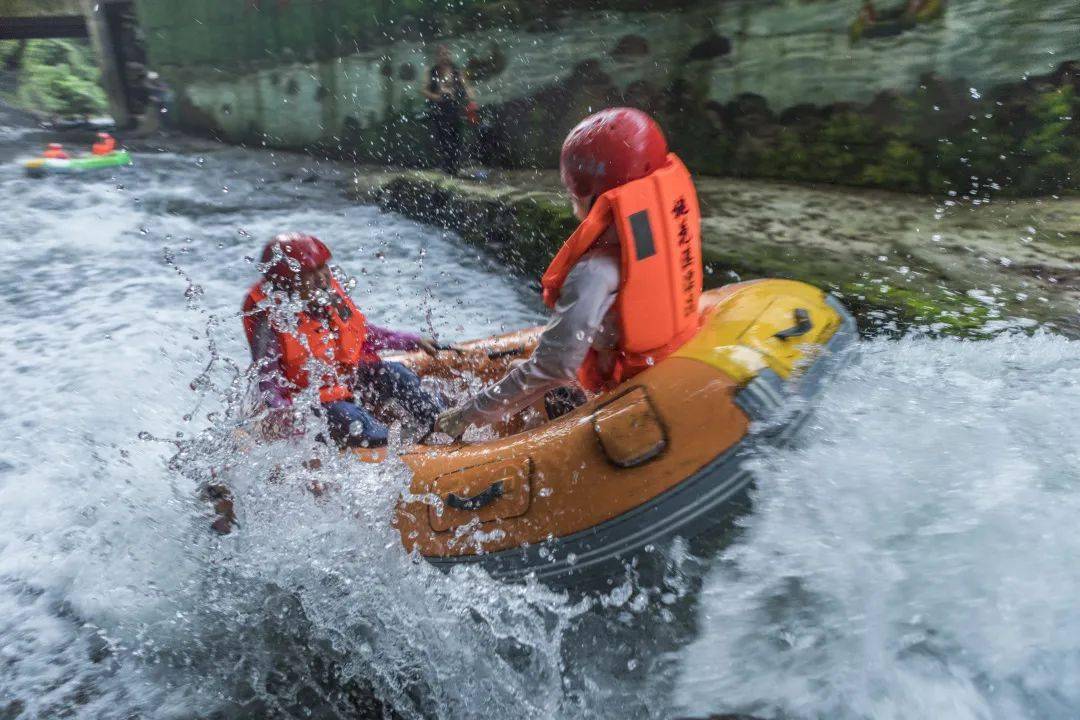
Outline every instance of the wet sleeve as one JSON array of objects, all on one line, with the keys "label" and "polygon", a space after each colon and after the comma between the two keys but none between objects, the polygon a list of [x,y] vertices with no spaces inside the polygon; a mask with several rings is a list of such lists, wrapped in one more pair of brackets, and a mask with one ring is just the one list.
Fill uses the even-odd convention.
[{"label": "wet sleeve", "polygon": [[554,316],[545,328],[531,357],[513,369],[500,381],[482,391],[461,408],[464,417],[472,424],[483,425],[507,418],[529,406],[551,389],[576,382],[578,372],[606,315],[614,302],[619,284],[620,272],[617,254],[601,251],[587,254],[569,273],[560,293],[560,298],[554,309]]},{"label": "wet sleeve", "polygon": [[402,350],[409,351],[417,349],[420,338],[420,334],[392,330],[375,325],[367,324],[367,337],[365,343],[368,349],[374,352],[381,350]]},{"label": "wet sleeve", "polygon": [[283,383],[283,375],[281,365],[282,352],[278,338],[270,324],[269,315],[265,312],[260,312],[252,316],[255,322],[252,340],[252,358],[257,370],[260,395],[272,409],[279,409],[289,405],[288,392]]}]

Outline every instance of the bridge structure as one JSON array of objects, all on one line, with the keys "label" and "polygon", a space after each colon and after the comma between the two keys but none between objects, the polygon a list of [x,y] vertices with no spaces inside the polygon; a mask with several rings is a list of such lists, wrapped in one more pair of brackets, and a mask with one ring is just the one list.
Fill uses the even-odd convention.
[{"label": "bridge structure", "polygon": [[42,38],[89,38],[101,73],[102,86],[108,98],[111,113],[118,127],[130,126],[134,119],[134,91],[128,70],[131,63],[143,55],[134,32],[134,0],[0,0],[0,40],[22,40]]}]

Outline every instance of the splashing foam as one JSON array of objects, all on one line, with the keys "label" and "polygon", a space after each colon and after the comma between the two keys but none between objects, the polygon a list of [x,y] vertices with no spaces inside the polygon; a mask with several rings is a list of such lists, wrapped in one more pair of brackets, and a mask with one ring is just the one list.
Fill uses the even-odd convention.
[{"label": "splashing foam", "polygon": [[827,393],[800,449],[761,460],[755,512],[745,520],[747,534],[710,573],[700,600],[701,634],[681,655],[676,701],[689,712],[740,711],[769,716],[852,718],[1051,718],[1072,716],[1080,705],[1080,609],[1075,600],[1080,592],[1080,535],[1072,531],[1080,508],[1080,424],[1065,420],[1080,411],[1080,359],[1076,343],[1047,335],[1015,335],[982,342],[909,340],[866,344],[860,361]]}]

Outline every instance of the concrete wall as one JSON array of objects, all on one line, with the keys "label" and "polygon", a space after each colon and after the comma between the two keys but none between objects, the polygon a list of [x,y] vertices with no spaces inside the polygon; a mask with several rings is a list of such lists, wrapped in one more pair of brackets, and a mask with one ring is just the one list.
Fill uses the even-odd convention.
[{"label": "concrete wall", "polygon": [[[137,0],[151,60],[176,89],[182,123],[233,140],[296,147],[319,145],[373,159],[420,163],[427,154],[422,102],[418,93],[432,42],[447,38],[462,63],[471,65],[491,123],[481,148],[485,161],[510,165],[551,165],[563,133],[586,111],[613,103],[635,104],[659,115],[692,166],[711,173],[774,176],[918,189],[942,189],[971,175],[963,160],[940,153],[939,139],[986,131],[989,143],[1028,148],[1005,167],[990,163],[980,174],[1023,191],[1041,191],[1044,180],[1017,177],[1025,164],[1071,148],[1039,149],[1026,140],[1054,118],[1003,116],[994,128],[980,130],[967,122],[971,114],[995,113],[991,97],[1023,97],[1025,105],[1075,103],[1073,61],[1080,60],[1080,2],[1063,0],[924,0],[922,16],[902,14],[906,0],[877,0],[878,24],[862,28],[857,20],[862,0],[724,0],[635,4],[594,2],[591,10],[556,11],[511,3],[465,2],[447,11],[432,11],[433,2],[377,0]],[[1075,184],[1072,168],[1057,168],[1049,185]],[[892,179],[891,165],[909,166],[918,155],[919,172]],[[825,168],[817,156],[853,152],[851,159]],[[1075,123],[1062,128],[1067,136],[1077,131]]]},{"label": "concrete wall", "polygon": [[81,15],[79,0],[0,0],[0,17],[39,17]]}]

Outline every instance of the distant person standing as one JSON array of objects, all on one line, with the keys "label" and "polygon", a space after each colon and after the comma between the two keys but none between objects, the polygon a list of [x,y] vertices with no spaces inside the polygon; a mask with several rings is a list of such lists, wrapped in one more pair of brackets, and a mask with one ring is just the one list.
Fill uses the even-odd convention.
[{"label": "distant person standing", "polygon": [[430,68],[422,93],[428,102],[428,113],[442,169],[452,176],[457,174],[464,152],[462,126],[462,117],[471,110],[475,113],[475,90],[469,86],[460,68],[455,64],[449,47],[443,43],[437,46],[435,64]]},{"label": "distant person standing", "polygon": [[[137,135],[146,136],[157,133],[163,125],[167,125],[170,119],[167,115],[171,97],[169,89],[156,71],[146,71],[145,66],[129,62],[129,66],[138,67],[139,79],[132,87],[132,101],[133,111],[137,118]],[[129,68],[129,72],[135,72]]]}]

